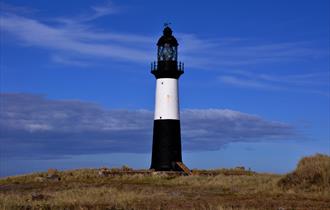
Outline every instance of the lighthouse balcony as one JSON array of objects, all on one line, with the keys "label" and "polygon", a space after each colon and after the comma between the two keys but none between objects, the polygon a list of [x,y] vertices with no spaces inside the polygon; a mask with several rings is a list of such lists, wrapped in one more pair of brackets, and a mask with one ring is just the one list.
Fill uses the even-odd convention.
[{"label": "lighthouse balcony", "polygon": [[159,61],[156,63],[157,62],[152,62],[151,65],[151,73],[155,75],[156,78],[173,78],[178,79],[184,72],[184,64],[183,62],[171,61]]}]

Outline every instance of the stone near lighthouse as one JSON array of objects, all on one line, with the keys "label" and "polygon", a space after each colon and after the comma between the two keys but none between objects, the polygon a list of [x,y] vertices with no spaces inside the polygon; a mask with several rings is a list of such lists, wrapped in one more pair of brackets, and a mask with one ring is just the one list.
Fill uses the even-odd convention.
[{"label": "stone near lighthouse", "polygon": [[154,123],[153,134],[152,157],[151,168],[157,171],[182,170],[181,164],[182,166],[181,139],[179,103],[178,80],[184,71],[184,64],[178,61],[178,43],[176,39],[172,34],[172,31],[170,27],[166,26],[163,31],[163,34],[158,41],[157,45],[158,49],[157,58],[157,63],[153,62],[151,65],[151,72],[156,78],[156,91],[155,104]]}]

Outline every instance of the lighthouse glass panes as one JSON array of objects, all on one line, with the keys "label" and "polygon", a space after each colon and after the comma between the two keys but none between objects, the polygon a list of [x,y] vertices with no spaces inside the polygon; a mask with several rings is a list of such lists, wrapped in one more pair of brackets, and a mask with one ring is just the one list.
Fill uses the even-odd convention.
[{"label": "lighthouse glass panes", "polygon": [[177,47],[171,45],[167,43],[165,43],[164,46],[159,46],[158,49],[158,61],[176,61],[177,59]]}]

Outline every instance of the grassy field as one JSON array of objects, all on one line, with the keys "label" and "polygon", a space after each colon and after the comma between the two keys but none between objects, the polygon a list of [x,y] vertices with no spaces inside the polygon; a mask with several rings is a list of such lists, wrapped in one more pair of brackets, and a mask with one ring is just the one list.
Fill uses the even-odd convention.
[{"label": "grassy field", "polygon": [[[317,155],[304,158],[298,163],[296,170],[286,175],[264,174],[256,173],[242,169],[224,169],[204,171],[200,170],[194,170],[194,176],[184,176],[176,174],[158,173],[136,173],[128,168],[118,169],[111,169],[109,174],[105,176],[100,176],[99,169],[84,169],[68,171],[54,171],[9,177],[0,179],[0,209],[7,209],[130,209],[220,209],[235,209],[245,210],[250,209],[275,210],[305,210],[330,209],[330,157],[325,155]],[[48,178],[50,173],[55,176]]]}]

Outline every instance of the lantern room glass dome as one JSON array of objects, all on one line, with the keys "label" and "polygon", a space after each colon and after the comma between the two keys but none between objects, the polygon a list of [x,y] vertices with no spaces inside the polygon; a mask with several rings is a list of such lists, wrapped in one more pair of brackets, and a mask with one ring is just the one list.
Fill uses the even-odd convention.
[{"label": "lantern room glass dome", "polygon": [[176,39],[172,34],[172,32],[171,28],[167,26],[167,27],[164,28],[163,32],[163,36],[161,37],[160,38],[157,43],[158,49],[158,61],[177,61],[177,57],[178,43]]}]

